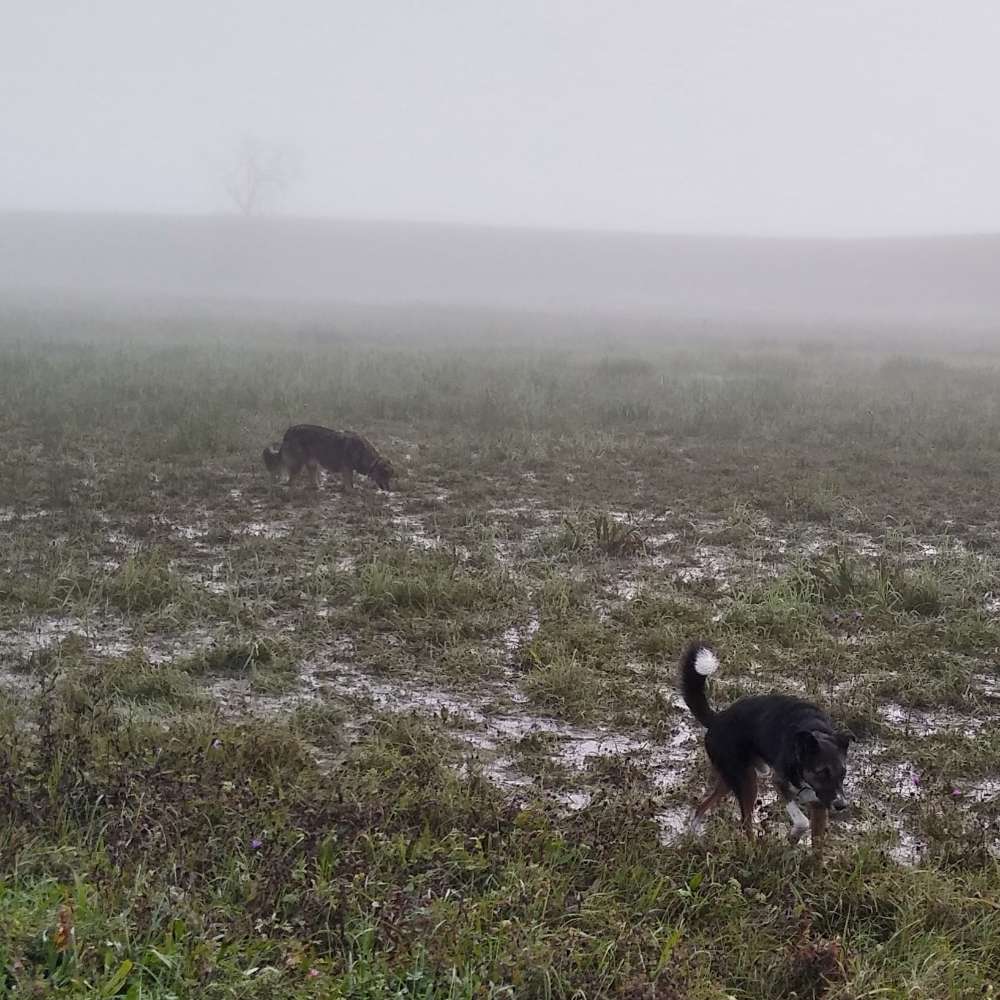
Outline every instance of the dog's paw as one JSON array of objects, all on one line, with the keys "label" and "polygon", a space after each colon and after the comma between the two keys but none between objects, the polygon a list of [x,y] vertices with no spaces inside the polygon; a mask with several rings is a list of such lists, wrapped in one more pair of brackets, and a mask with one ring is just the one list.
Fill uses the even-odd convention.
[{"label": "dog's paw", "polygon": [[797,824],[791,827],[787,838],[792,845],[798,843],[809,828],[808,824],[801,825]]}]

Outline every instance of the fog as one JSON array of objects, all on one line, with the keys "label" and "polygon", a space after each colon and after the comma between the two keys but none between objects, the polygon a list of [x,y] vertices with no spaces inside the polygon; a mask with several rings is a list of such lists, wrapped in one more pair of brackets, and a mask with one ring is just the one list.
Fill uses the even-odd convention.
[{"label": "fog", "polygon": [[0,51],[0,204],[7,209],[82,209],[198,212],[229,208],[221,180],[228,155],[245,134],[285,146],[297,160],[298,178],[277,207],[292,213],[725,234],[908,234],[1000,230],[1000,139],[994,102],[1000,89],[1000,7],[988,0],[850,0],[834,5],[785,0],[615,3],[573,0],[361,4],[327,0],[142,3],[114,0],[93,4],[42,0],[5,6]]},{"label": "fog", "polygon": [[[803,317],[993,318],[1000,209],[1000,133],[994,100],[1000,89],[1000,7],[988,0],[851,0],[828,6],[792,0],[673,2],[344,3],[327,0],[150,4],[104,0],[6,5],[0,48],[0,286],[17,291],[60,289],[207,296],[632,307]],[[252,159],[259,184],[247,201],[245,168]]]},{"label": "fog", "polygon": [[33,214],[8,216],[0,230],[0,291],[185,300],[190,302],[433,305],[570,312],[585,310],[634,315],[661,313],[685,319],[765,321],[827,327],[832,325],[897,324],[924,329],[990,329],[1000,314],[1000,282],[995,280],[1000,254],[1000,238],[980,237],[841,241],[736,239],[318,220]]}]

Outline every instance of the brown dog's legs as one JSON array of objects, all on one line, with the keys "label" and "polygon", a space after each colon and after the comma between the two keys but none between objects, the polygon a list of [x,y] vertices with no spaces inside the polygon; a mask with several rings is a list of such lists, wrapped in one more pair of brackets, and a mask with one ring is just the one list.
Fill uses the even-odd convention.
[{"label": "brown dog's legs", "polygon": [[341,474],[344,492],[352,491],[353,487],[353,471],[350,467],[341,470]]}]

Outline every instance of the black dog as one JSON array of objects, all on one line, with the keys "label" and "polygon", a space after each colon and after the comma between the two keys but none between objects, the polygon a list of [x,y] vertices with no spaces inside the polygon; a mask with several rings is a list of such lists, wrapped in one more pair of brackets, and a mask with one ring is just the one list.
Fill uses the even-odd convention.
[{"label": "black dog", "polygon": [[[739,802],[744,830],[752,836],[754,810],[758,789],[758,776],[770,769],[793,824],[789,837],[794,843],[811,827],[813,846],[818,846],[825,832],[830,809],[837,811],[847,808],[842,792],[850,734],[836,731],[829,717],[813,704],[779,694],[742,698],[718,714],[709,705],[705,691],[707,677],[717,670],[720,663],[711,648],[696,641],[685,650],[680,663],[680,685],[684,701],[699,722],[706,727],[705,746],[718,780],[714,789],[697,807],[692,818],[692,828],[699,831],[707,813],[731,791]],[[811,811],[808,819],[800,807],[807,806]]]}]

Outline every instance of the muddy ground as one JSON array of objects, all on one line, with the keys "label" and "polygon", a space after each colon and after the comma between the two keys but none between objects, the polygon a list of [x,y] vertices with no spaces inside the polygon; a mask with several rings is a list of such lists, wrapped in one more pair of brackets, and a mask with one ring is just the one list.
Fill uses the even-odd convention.
[{"label": "muddy ground", "polygon": [[[386,443],[405,469],[395,493],[379,494],[366,481],[345,496],[333,477],[316,493],[301,485],[271,485],[257,468],[202,470],[195,497],[151,470],[139,498],[126,504],[13,505],[0,510],[0,542],[13,556],[4,572],[8,594],[0,630],[0,686],[27,706],[49,665],[69,649],[78,661],[184,675],[183,690],[120,691],[126,709],[166,716],[192,705],[223,718],[274,717],[317,705],[338,711],[344,738],[338,753],[316,746],[317,758],[332,768],[381,715],[416,712],[438,726],[456,768],[480,773],[518,798],[542,797],[566,810],[581,809],[623,782],[648,789],[665,844],[685,837],[685,817],[706,781],[700,732],[675,693],[675,661],[684,640],[701,635],[718,643],[724,664],[713,697],[719,704],[747,691],[782,690],[817,698],[856,733],[847,790],[853,806],[834,832],[845,843],[862,830],[884,836],[886,850],[903,865],[919,864],[926,848],[928,815],[967,811],[990,851],[1000,848],[996,724],[1000,717],[995,648],[940,649],[930,658],[924,644],[955,608],[990,641],[1000,630],[998,598],[987,586],[995,567],[986,525],[964,532],[945,520],[933,534],[865,520],[846,503],[827,523],[764,511],[738,499],[707,515],[664,493],[662,508],[642,503],[655,488],[639,483],[633,505],[603,508],[572,471],[506,473],[441,468],[423,460],[416,443],[397,438]],[[270,674],[249,657],[242,668],[192,667],[203,657],[249,642],[273,644],[283,665]],[[911,578],[926,583],[925,608],[906,609],[906,597],[883,592]],[[758,807],[766,833],[781,836],[787,821],[769,792]],[[929,670],[930,689],[913,683],[913,671]],[[880,566],[884,580],[867,579]]]}]

